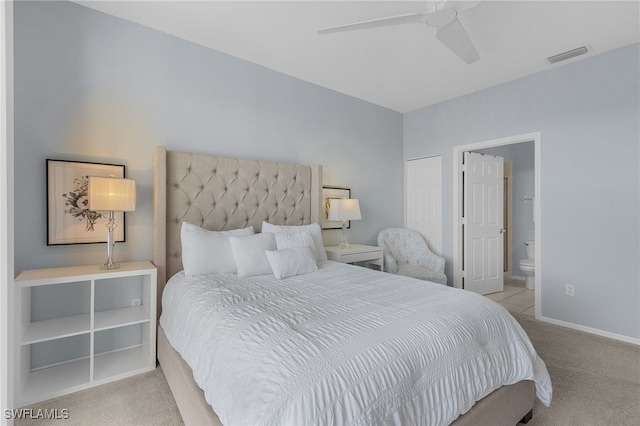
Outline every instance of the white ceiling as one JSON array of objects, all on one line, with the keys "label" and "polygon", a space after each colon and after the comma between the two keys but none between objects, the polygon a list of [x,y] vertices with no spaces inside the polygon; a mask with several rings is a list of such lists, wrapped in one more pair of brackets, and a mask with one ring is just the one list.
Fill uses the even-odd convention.
[{"label": "white ceiling", "polygon": [[425,11],[426,1],[146,1],[75,1],[82,5],[147,26],[327,88],[401,112],[406,112],[561,65],[549,65],[544,58],[588,44],[593,51],[573,61],[640,41],[640,1],[481,1],[475,7],[460,12],[459,19],[482,58],[468,66],[435,39],[435,29],[422,24],[412,24],[318,36],[318,29],[364,20]]}]

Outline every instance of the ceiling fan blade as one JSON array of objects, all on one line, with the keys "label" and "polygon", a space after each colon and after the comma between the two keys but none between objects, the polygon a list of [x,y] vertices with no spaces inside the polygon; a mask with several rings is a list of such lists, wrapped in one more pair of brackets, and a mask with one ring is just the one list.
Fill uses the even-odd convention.
[{"label": "ceiling fan blade", "polygon": [[473,63],[481,58],[458,19],[454,19],[451,23],[437,29],[436,38],[440,41],[467,64]]},{"label": "ceiling fan blade", "polygon": [[409,14],[390,17],[371,20],[327,28],[319,30],[318,34],[326,34],[373,28],[411,23],[424,23],[426,14],[424,13],[412,13],[414,14]]}]

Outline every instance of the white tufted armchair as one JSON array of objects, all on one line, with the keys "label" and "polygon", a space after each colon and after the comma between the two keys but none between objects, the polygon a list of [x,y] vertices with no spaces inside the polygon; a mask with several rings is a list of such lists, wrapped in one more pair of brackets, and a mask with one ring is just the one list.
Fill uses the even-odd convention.
[{"label": "white tufted armchair", "polygon": [[430,251],[425,240],[422,235],[415,231],[403,228],[388,228],[381,231],[378,236],[378,246],[383,248],[384,252],[384,270],[391,273],[409,276],[446,285],[447,283],[447,277],[444,273],[445,259],[437,255]]}]

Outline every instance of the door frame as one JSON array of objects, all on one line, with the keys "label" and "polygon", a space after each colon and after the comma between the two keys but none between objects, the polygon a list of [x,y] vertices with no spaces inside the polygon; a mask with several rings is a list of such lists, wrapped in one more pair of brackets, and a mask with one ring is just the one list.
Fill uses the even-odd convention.
[{"label": "door frame", "polygon": [[541,188],[541,131],[457,146],[453,146],[453,265],[453,287],[462,288],[462,269],[463,247],[461,242],[462,234],[462,197],[463,193],[462,182],[462,172],[463,152],[527,142],[534,142],[534,191],[535,203],[534,210],[535,232],[535,271],[534,275],[535,301],[535,318],[539,319],[541,315],[541,295],[542,289],[540,284],[542,259],[541,251],[542,247],[541,218],[541,198],[540,194]]},{"label": "door frame", "polygon": [[[13,0],[0,2],[0,53],[3,57],[0,61],[0,101],[2,105],[0,109],[0,235],[4,235],[0,242],[0,408],[5,409],[15,408],[13,395],[14,383],[13,347],[14,337],[14,312],[13,308],[14,288],[14,211],[13,166],[14,128],[13,122],[14,92],[13,84],[14,74],[13,43],[14,39],[13,12]],[[0,419],[0,425],[13,425],[13,419],[8,419],[3,414]]]},{"label": "door frame", "polygon": [[513,161],[505,161],[504,166],[504,171],[505,185],[504,189],[505,195],[505,209],[504,226],[507,236],[504,241],[505,259],[505,267],[507,268],[504,272],[504,280],[511,280],[513,272],[513,261],[511,253],[513,244],[512,240],[513,212],[513,196],[512,185],[513,173],[512,171]]}]

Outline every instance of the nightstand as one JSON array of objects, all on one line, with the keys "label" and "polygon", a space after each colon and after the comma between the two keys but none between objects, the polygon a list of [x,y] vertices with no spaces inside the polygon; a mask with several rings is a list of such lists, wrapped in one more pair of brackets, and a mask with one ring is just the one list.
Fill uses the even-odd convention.
[{"label": "nightstand", "polygon": [[356,244],[351,244],[350,248],[343,249],[338,246],[324,246],[328,259],[331,260],[343,263],[347,263],[364,262],[370,264],[374,264],[379,266],[382,272],[384,269],[384,263],[383,250],[381,247]]},{"label": "nightstand", "polygon": [[153,264],[145,262],[121,262],[119,269],[101,270],[99,265],[55,268],[23,271],[16,279],[15,355],[15,404],[19,407],[155,369],[156,365],[156,307],[157,271]]}]

